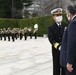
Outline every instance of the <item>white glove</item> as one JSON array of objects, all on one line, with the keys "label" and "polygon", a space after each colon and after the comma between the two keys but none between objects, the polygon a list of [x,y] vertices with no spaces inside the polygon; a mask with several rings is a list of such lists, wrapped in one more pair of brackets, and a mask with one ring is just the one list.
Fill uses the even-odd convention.
[{"label": "white glove", "polygon": [[59,48],[59,52],[61,50],[61,46],[59,46],[58,50]]}]

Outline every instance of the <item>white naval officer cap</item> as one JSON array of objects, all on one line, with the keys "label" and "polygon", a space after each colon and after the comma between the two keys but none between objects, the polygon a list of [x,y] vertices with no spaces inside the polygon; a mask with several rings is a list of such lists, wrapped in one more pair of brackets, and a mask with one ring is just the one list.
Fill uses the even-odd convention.
[{"label": "white naval officer cap", "polygon": [[55,8],[57,9],[53,9],[51,12],[52,15],[57,14],[62,14],[62,8]]}]

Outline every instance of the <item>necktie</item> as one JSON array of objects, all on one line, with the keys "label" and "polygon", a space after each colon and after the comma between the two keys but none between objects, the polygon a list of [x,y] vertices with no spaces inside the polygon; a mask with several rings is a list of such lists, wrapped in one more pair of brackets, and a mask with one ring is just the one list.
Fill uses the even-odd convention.
[{"label": "necktie", "polygon": [[58,26],[61,28],[61,25]]},{"label": "necktie", "polygon": [[61,25],[59,25],[58,28],[59,28],[59,32],[61,32]]}]

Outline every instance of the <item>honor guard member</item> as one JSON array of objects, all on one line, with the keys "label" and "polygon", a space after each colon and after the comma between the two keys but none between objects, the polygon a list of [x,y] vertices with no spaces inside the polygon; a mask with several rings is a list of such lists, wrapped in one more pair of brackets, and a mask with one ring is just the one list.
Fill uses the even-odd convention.
[{"label": "honor guard member", "polygon": [[3,33],[3,29],[1,27],[1,39],[2,41]]},{"label": "honor guard member", "polygon": [[23,36],[23,29],[20,29],[20,40],[22,40]]},{"label": "honor guard member", "polygon": [[27,38],[28,28],[26,26],[24,29],[24,37],[26,41]]},{"label": "honor guard member", "polygon": [[20,35],[20,29],[18,28],[16,28],[15,33],[15,38],[18,39]]},{"label": "honor guard member", "polygon": [[14,29],[15,33],[14,31],[15,37],[17,40],[17,29],[16,28]]},{"label": "honor guard member", "polygon": [[15,36],[14,31],[15,33],[14,29],[14,27],[11,31],[11,35],[13,43],[15,40]]},{"label": "honor guard member", "polygon": [[3,33],[4,41],[6,41],[6,28],[3,28]]},{"label": "honor guard member", "polygon": [[15,28],[15,37],[17,40],[19,35],[18,34],[18,28]]},{"label": "honor guard member", "polygon": [[33,31],[32,33],[32,27],[28,28],[30,39],[32,39],[32,35]]},{"label": "honor guard member", "polygon": [[10,28],[7,28],[7,33],[8,41],[10,41],[11,32]]},{"label": "honor guard member", "polygon": [[52,45],[52,49],[53,63],[53,75],[65,75],[65,72],[61,66],[60,68],[60,53],[61,45],[62,37],[66,27],[67,27],[67,24],[63,22],[62,21],[63,17],[62,16],[62,8],[57,8],[51,11],[52,17],[55,22],[51,25],[49,26],[48,31],[48,38],[50,42]]},{"label": "honor guard member", "polygon": [[34,27],[34,31],[33,31],[35,38],[36,40],[37,38],[37,34],[38,28],[38,24],[35,24]]}]

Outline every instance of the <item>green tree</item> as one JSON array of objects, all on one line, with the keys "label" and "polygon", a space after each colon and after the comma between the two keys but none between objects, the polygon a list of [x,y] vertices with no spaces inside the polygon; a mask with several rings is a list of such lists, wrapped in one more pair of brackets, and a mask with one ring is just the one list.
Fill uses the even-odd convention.
[{"label": "green tree", "polygon": [[11,17],[11,13],[10,15],[11,11],[11,0],[0,0],[0,17],[2,18],[6,17],[5,18],[9,17],[7,18]]},{"label": "green tree", "polygon": [[22,14],[23,2],[28,3],[28,5],[31,5],[32,4],[32,0],[0,0],[0,18],[21,18],[22,16]]}]

